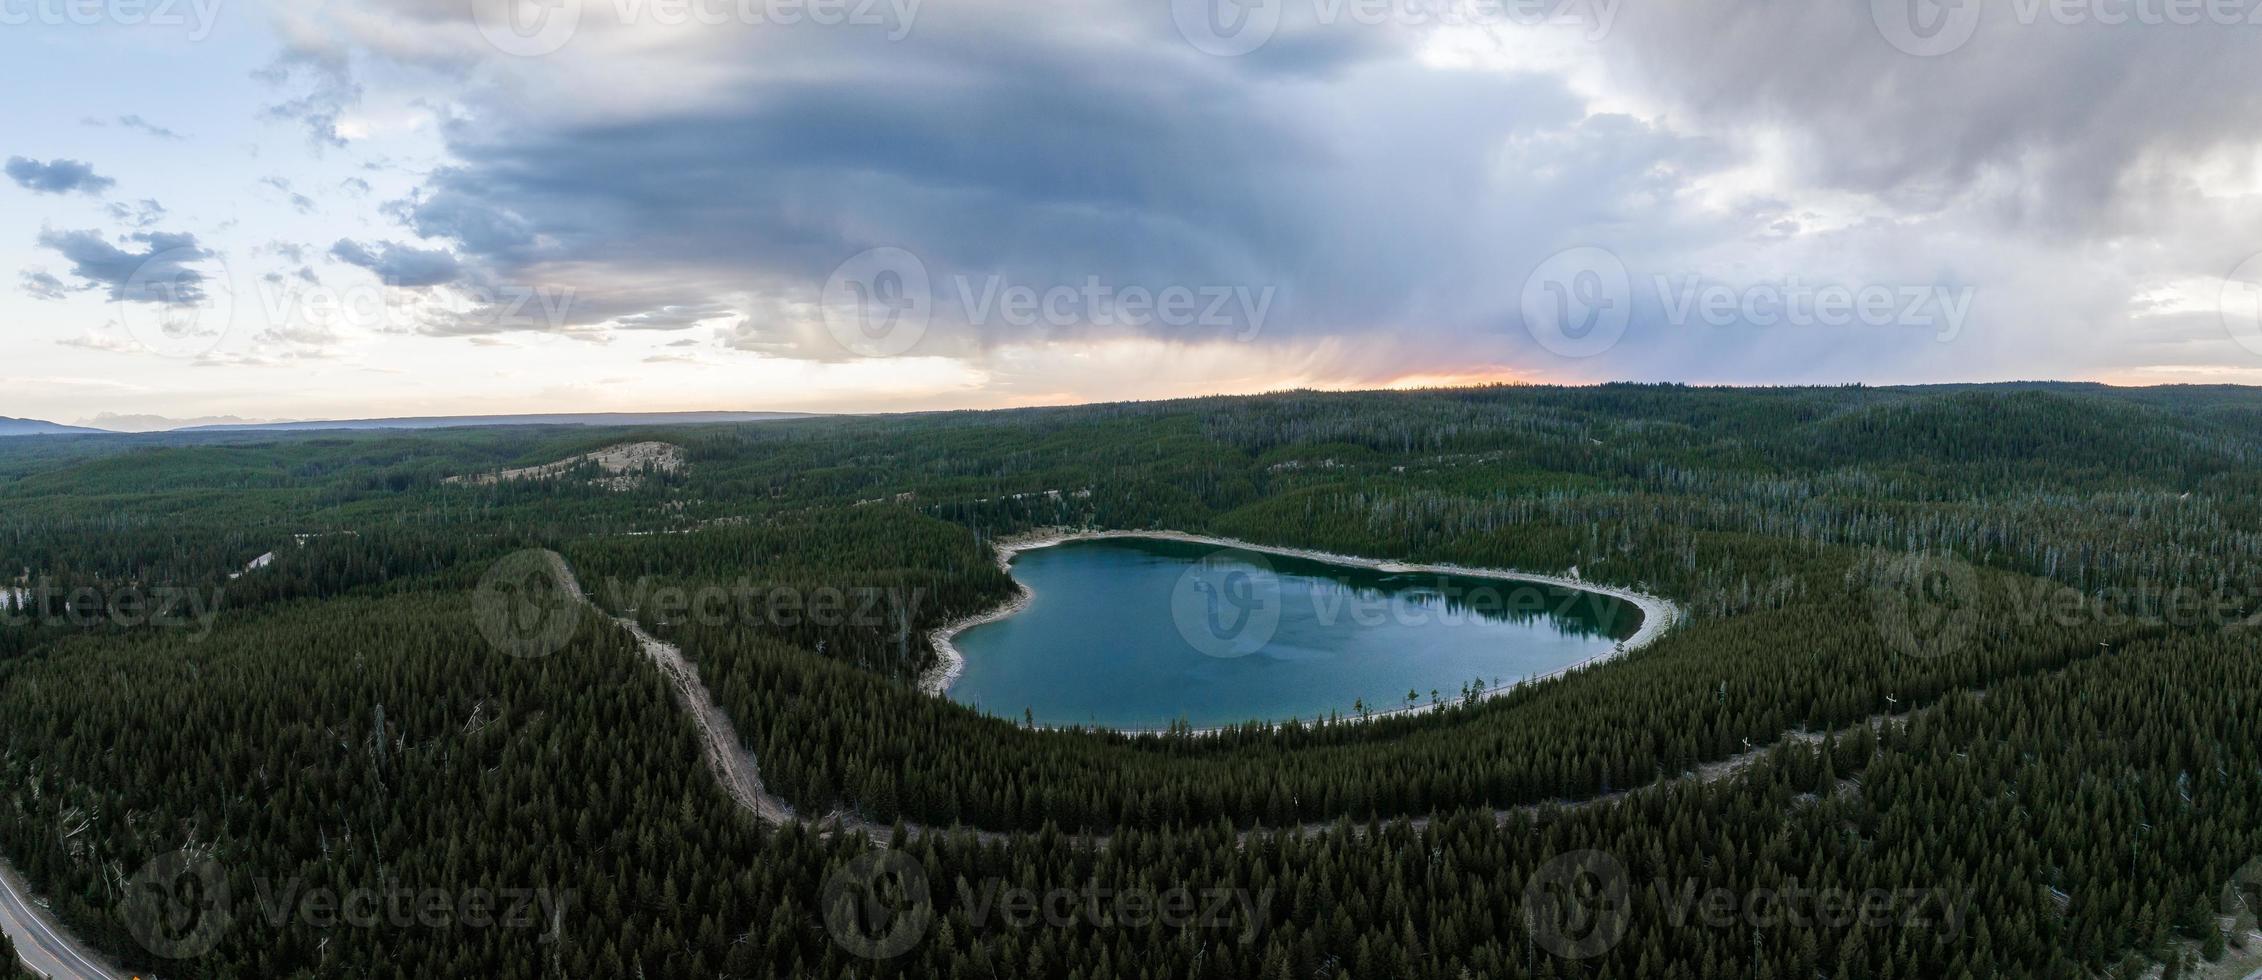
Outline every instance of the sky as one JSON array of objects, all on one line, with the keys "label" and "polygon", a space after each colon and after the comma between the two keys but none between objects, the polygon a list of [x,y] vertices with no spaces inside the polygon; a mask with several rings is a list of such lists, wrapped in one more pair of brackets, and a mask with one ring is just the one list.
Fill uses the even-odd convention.
[{"label": "sky", "polygon": [[883,411],[1052,404],[1310,387],[1403,387],[1481,382],[1905,383],[2056,378],[2128,383],[2262,383],[2262,87],[2252,84],[2262,0],[897,0],[0,0],[0,325],[0,415],[145,428],[182,421],[544,412],[720,410]]}]

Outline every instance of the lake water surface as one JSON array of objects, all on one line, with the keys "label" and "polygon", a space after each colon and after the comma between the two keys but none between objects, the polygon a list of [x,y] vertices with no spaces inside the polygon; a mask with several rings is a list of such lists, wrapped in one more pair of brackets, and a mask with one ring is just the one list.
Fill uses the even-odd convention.
[{"label": "lake water surface", "polygon": [[999,620],[965,629],[953,641],[967,662],[949,697],[994,715],[1049,724],[1158,729],[1180,719],[1201,728],[1245,721],[1353,715],[1356,703],[1375,710],[1403,707],[1411,690],[1426,704],[1433,690],[1449,701],[1473,681],[1490,688],[1602,655],[1640,628],[1641,610],[1615,597],[1539,584],[1435,573],[1395,573],[1165,539],[1111,538],[1066,543],[1019,553],[1012,574],[1034,593],[1029,605]]}]

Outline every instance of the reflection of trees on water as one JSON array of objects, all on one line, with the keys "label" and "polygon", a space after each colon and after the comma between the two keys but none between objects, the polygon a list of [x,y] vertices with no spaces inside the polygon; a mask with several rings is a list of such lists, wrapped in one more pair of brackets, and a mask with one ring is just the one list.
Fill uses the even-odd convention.
[{"label": "reflection of trees on water", "polygon": [[1606,594],[1534,583],[1445,575],[1412,575],[1349,570],[1321,575],[1300,575],[1313,580],[1314,603],[1322,608],[1370,609],[1388,607],[1413,608],[1432,621],[1481,621],[1517,624],[1549,619],[1565,634],[1583,637],[1624,638],[1639,629],[1641,613],[1633,604]]},{"label": "reflection of trees on water", "polygon": [[[1560,632],[1570,636],[1624,639],[1638,632],[1643,614],[1633,603],[1602,593],[1532,582],[1443,573],[1388,572],[1283,554],[1263,554],[1261,565],[1252,560],[1246,567],[1308,581],[1313,610],[1322,621],[1355,624],[1381,622],[1406,624],[1487,622],[1524,625],[1539,620],[1550,620]],[[1243,553],[1256,560],[1259,553],[1166,539],[1130,538],[1117,544],[1154,554],[1238,565]]]}]

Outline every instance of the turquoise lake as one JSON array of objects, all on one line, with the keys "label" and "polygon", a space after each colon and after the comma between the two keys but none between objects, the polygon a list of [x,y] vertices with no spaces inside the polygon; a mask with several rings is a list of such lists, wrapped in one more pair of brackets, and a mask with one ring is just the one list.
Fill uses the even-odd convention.
[{"label": "turquoise lake", "polygon": [[1030,603],[1002,619],[963,630],[953,640],[967,663],[947,696],[990,714],[1042,724],[1156,729],[1181,720],[1198,727],[1354,714],[1358,702],[1375,711],[1403,707],[1411,690],[1426,704],[1433,690],[1449,701],[1473,681],[1493,687],[1605,654],[1640,627],[1639,607],[1614,597],[1534,583],[1431,573],[1396,573],[1166,539],[1116,538],[1072,542],[1018,553],[1012,574],[1034,593]]}]

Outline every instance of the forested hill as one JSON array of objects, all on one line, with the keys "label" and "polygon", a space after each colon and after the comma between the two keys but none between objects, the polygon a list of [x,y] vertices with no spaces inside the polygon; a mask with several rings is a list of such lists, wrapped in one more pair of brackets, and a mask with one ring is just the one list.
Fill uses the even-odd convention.
[{"label": "forested hill", "polygon": [[[1264,395],[1007,411],[606,428],[536,426],[419,432],[216,433],[0,441],[0,574],[31,597],[0,637],[0,850],[89,941],[166,977],[550,977],[1861,978],[2244,976],[2262,873],[2262,667],[2262,392],[2226,387],[2032,385],[1735,389],[1632,385]],[[1407,561],[1562,571],[1671,597],[1691,619],[1636,655],[1494,700],[1366,724],[1252,725],[1210,737],[1036,730],[919,693],[932,629],[1010,598],[992,541],[1054,527],[1178,530]],[[495,641],[481,606],[510,557],[538,547],[563,554],[599,605],[682,647],[777,793],[801,813],[991,832],[896,837],[924,892],[860,908],[919,911],[875,945],[840,883],[871,868],[867,841],[760,823],[738,808],[699,761],[700,735],[623,629],[583,615],[537,651]],[[250,897],[279,882],[351,888],[541,889],[573,898],[537,928],[375,928],[269,912]],[[1085,887],[1245,896],[1228,923],[1005,922],[987,897]],[[211,932],[151,940],[118,897],[138,872],[185,853],[225,882],[237,915]],[[892,596],[864,618],[673,615],[650,597],[671,589]],[[1744,914],[1785,897],[1888,898],[1884,916]],[[173,614],[72,615],[159,590],[188,599]],[[601,450],[650,442],[678,448],[624,473],[603,468]],[[1567,868],[1592,916],[1551,919]],[[1718,891],[1730,914],[1690,911]]]}]

